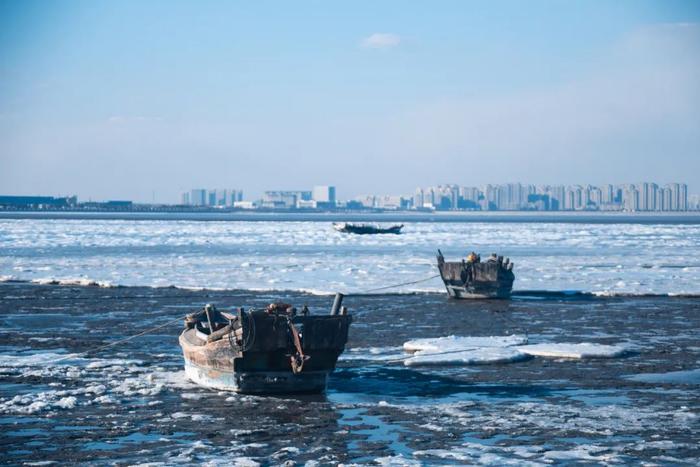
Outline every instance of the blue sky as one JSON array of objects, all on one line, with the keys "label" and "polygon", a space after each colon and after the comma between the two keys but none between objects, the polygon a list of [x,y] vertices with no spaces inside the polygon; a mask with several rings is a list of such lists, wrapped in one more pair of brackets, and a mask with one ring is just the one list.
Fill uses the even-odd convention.
[{"label": "blue sky", "polygon": [[301,189],[316,184],[335,184],[343,199],[364,193],[410,193],[418,186],[445,183],[476,185],[514,181],[538,183],[603,183],[647,180],[688,182],[692,193],[700,189],[700,2],[649,1],[377,2],[342,2],[0,1],[0,192],[11,194],[77,194],[80,198],[152,200],[175,202],[180,192],[193,187],[236,187],[253,196],[267,189]]}]

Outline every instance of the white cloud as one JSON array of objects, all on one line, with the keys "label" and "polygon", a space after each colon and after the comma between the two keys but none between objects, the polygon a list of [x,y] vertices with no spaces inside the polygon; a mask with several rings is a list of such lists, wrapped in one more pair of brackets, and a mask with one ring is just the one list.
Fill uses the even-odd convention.
[{"label": "white cloud", "polygon": [[363,39],[361,43],[363,47],[369,48],[380,49],[386,49],[395,47],[399,45],[401,41],[401,39],[398,35],[390,33],[374,33],[369,36]]},{"label": "white cloud", "polygon": [[161,122],[163,119],[160,117],[152,117],[136,115],[132,116],[128,115],[114,115],[107,118],[107,123],[110,124],[116,125],[134,123],[157,122]]}]

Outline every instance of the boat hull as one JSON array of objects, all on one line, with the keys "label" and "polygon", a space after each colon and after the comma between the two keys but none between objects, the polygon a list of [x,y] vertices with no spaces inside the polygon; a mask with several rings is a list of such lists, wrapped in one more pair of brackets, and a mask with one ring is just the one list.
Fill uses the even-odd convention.
[{"label": "boat hull", "polygon": [[481,290],[464,286],[445,285],[449,296],[456,299],[487,299],[498,298],[505,299],[510,297],[513,289],[509,287],[501,287],[497,284],[490,284],[490,285],[482,287]]},{"label": "boat hull", "polygon": [[291,319],[299,333],[300,347],[303,351],[303,365],[299,368],[294,368],[290,358],[297,352],[291,337],[289,317],[259,311],[246,313],[240,335],[247,336],[243,342],[239,342],[230,335],[223,335],[212,341],[195,327],[188,327],[181,333],[179,340],[183,353],[186,377],[199,385],[216,389],[249,394],[300,393],[317,393],[325,391],[329,374],[334,370],[339,355],[343,352],[351,319],[349,315],[298,316]]},{"label": "boat hull", "polygon": [[289,371],[224,371],[200,366],[185,359],[185,373],[188,379],[195,383],[208,388],[247,394],[268,394],[283,393],[287,394],[300,393],[320,393],[325,391],[329,373],[324,371],[312,371],[295,374]]},{"label": "boat hull", "polygon": [[382,228],[368,225],[334,224],[334,229],[342,233],[348,233],[362,235],[391,234],[397,235],[401,234],[402,225],[397,225],[386,228]]},{"label": "boat hull", "polygon": [[511,296],[514,277],[512,270],[512,263],[508,264],[501,259],[497,261],[480,263],[454,262],[445,262],[442,254],[438,254],[438,268],[449,297],[457,299],[505,299]]}]

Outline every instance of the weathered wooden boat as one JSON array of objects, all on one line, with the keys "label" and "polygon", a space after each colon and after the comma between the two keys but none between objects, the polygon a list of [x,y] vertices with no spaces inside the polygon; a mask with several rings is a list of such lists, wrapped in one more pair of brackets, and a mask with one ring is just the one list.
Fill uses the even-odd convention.
[{"label": "weathered wooden boat", "polygon": [[400,234],[404,224],[399,225],[395,225],[385,228],[373,225],[365,224],[356,224],[342,223],[336,224],[332,224],[336,230],[343,233],[364,234]]},{"label": "weathered wooden boat", "polygon": [[306,305],[298,315],[295,308],[288,304],[277,303],[260,310],[239,308],[235,313],[220,312],[212,305],[206,305],[203,310],[189,315],[185,321],[185,328],[178,339],[183,351],[186,376],[194,382],[207,387],[250,394],[279,393],[316,393],[325,391],[327,380],[346,344],[351,317],[345,307],[341,307],[343,294],[337,294],[330,315],[310,315]]},{"label": "weathered wooden boat", "polygon": [[510,297],[514,280],[513,264],[509,259],[494,255],[485,262],[481,262],[479,257],[476,261],[469,262],[464,260],[457,262],[446,262],[440,250],[438,250],[437,263],[440,274],[450,297],[455,298],[506,298]]}]

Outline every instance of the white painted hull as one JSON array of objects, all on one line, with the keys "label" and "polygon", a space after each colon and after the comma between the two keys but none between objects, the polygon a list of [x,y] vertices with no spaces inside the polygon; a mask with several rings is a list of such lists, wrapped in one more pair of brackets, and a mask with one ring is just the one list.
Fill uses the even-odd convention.
[{"label": "white painted hull", "polygon": [[185,373],[188,379],[197,384],[206,387],[219,390],[251,394],[298,393],[321,392],[325,391],[329,372],[323,371],[308,371],[297,374],[287,371],[249,371],[245,372],[233,371],[229,372],[205,368],[195,364],[185,359]]}]

